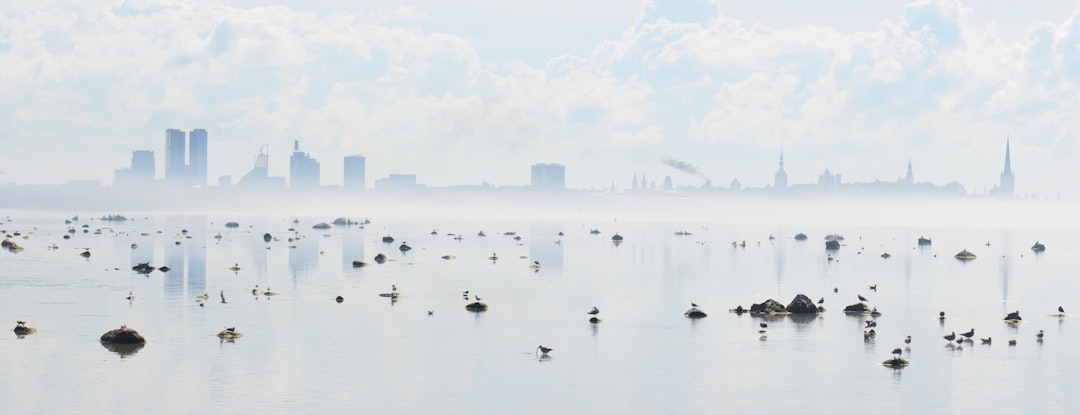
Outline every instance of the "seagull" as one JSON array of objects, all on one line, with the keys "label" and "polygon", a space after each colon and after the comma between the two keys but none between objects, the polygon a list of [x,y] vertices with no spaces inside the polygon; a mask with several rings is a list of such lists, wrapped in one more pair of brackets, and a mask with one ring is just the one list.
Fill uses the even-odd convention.
[{"label": "seagull", "polygon": [[988,337],[986,338],[982,338],[980,339],[982,344],[991,344],[992,337]]},{"label": "seagull", "polygon": [[392,292],[396,292],[397,290],[396,285],[392,284]]},{"label": "seagull", "polygon": [[838,293],[838,287],[834,287],[834,293]]},{"label": "seagull", "polygon": [[858,299],[863,302],[868,301],[865,297],[861,295],[857,295]]},{"label": "seagull", "polygon": [[969,332],[966,332],[959,334],[967,338],[970,338],[974,336],[975,332],[976,331],[972,328]]},{"label": "seagull", "polygon": [[594,306],[591,310],[586,313],[595,316],[596,315],[600,312],[598,308]]},{"label": "seagull", "polygon": [[892,352],[892,354],[898,356],[902,355],[903,351],[901,348],[895,348]]},{"label": "seagull", "polygon": [[692,307],[696,308],[699,307],[696,303],[692,302],[690,303]]},{"label": "seagull", "polygon": [[132,300],[136,299],[136,296],[134,296],[132,291],[130,289],[129,291],[129,296],[126,297],[127,300]]},{"label": "seagull", "polygon": [[1058,312],[1064,314],[1065,312],[1062,306],[1059,306],[1058,308]]},{"label": "seagull", "polygon": [[1009,345],[1011,346],[1015,346],[1017,343],[1018,342],[1014,339],[1010,339],[1008,342]]},{"label": "seagull", "polygon": [[953,332],[949,335],[942,337],[946,340],[950,342],[956,339],[956,334],[957,333]]},{"label": "seagull", "polygon": [[909,335],[907,336],[906,336],[904,340],[905,344],[910,344],[911,342],[911,336]]},{"label": "seagull", "polygon": [[866,320],[865,323],[866,323],[866,327],[864,328],[872,328],[877,326],[877,325],[876,321],[872,320]]},{"label": "seagull", "polygon": [[475,301],[479,302],[480,301],[483,299],[477,295],[474,295]]},{"label": "seagull", "polygon": [[769,324],[762,322],[760,324],[759,322],[759,327],[763,330],[767,329]]},{"label": "seagull", "polygon": [[823,304],[825,300],[824,299],[822,296],[818,301],[817,303],[819,304]]},{"label": "seagull", "polygon": [[221,303],[226,304],[227,302],[224,295],[223,291],[222,289],[220,293]]},{"label": "seagull", "polygon": [[875,285],[871,285],[870,284],[869,289],[876,292],[877,288],[877,287],[876,283]]},{"label": "seagull", "polygon": [[542,345],[537,346],[537,351],[539,351],[542,357],[544,356],[548,356],[548,353],[552,351],[553,349],[554,348],[549,348]]},{"label": "seagull", "polygon": [[427,312],[428,314],[426,315],[430,316],[433,316],[434,312],[433,310],[428,310]]},{"label": "seagull", "polygon": [[1036,334],[1037,339],[1042,340],[1044,336],[1044,330],[1040,329],[1039,333]]}]

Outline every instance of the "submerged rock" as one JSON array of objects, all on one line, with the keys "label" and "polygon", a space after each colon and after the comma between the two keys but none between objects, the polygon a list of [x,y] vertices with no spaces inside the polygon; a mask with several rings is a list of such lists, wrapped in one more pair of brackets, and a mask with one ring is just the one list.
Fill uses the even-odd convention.
[{"label": "submerged rock", "polygon": [[110,330],[101,336],[100,341],[104,343],[131,344],[141,344],[146,342],[146,339],[134,329],[128,327],[125,325],[117,329]]},{"label": "submerged rock", "polygon": [[23,321],[17,321],[17,324],[13,330],[16,335],[22,336],[35,333],[37,330],[36,328],[29,326]]},{"label": "submerged rock", "polygon": [[798,314],[811,314],[818,313],[819,310],[815,303],[808,296],[799,293],[785,308],[787,312]]},{"label": "submerged rock", "polygon": [[697,319],[707,317],[706,313],[697,307],[693,307],[684,312],[685,317],[693,319]]},{"label": "submerged rock", "polygon": [[770,314],[777,313],[787,313],[786,307],[782,304],[772,299],[769,299],[764,302],[759,304],[752,304],[749,311],[752,313],[766,313]]},{"label": "submerged rock", "polygon": [[882,364],[887,367],[897,368],[904,367],[911,363],[902,357],[898,356],[895,356],[885,360]]},{"label": "submerged rock", "polygon": [[860,302],[845,307],[843,311],[846,312],[863,313],[870,312],[871,309],[866,303]]}]

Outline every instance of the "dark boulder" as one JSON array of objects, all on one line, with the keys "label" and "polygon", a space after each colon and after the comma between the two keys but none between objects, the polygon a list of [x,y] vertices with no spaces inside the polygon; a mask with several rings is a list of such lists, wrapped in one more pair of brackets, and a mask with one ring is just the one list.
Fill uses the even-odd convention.
[{"label": "dark boulder", "polygon": [[835,240],[827,240],[825,244],[827,250],[837,250],[841,247],[839,241]]},{"label": "dark boulder", "polygon": [[104,343],[131,344],[142,344],[146,342],[145,338],[135,330],[126,326],[121,326],[120,328],[111,330],[105,333],[101,336],[100,341]]},{"label": "dark boulder", "polygon": [[808,239],[807,235],[804,233],[799,233],[795,235],[794,239],[798,241],[804,241]]},{"label": "dark boulder", "polygon": [[374,257],[374,261],[379,264],[383,264],[386,260],[387,259],[385,255],[381,253],[379,253]]},{"label": "dark boulder", "polygon": [[468,311],[479,312],[485,311],[488,309],[488,305],[484,303],[480,302],[474,302],[466,305],[465,307]]},{"label": "dark boulder", "polygon": [[23,336],[35,333],[37,329],[28,325],[23,321],[17,321],[17,324],[13,330],[15,334],[19,336]]},{"label": "dark boulder", "polygon": [[1004,318],[1004,320],[1009,321],[1021,321],[1022,319],[1019,313],[1019,311],[1015,311],[1010,313]]},{"label": "dark boulder", "polygon": [[818,313],[819,311],[815,303],[810,298],[802,294],[798,294],[786,307],[786,311],[796,314],[811,314]]},{"label": "dark boulder", "polygon": [[412,249],[413,248],[409,246],[405,243],[403,243],[399,246],[399,250],[402,252],[406,252]]},{"label": "dark boulder", "polygon": [[240,225],[236,222],[227,222],[224,226],[227,228],[238,228],[239,226]]},{"label": "dark boulder", "polygon": [[697,307],[693,307],[684,312],[685,317],[693,319],[697,319],[707,317],[706,313]]},{"label": "dark boulder", "polygon": [[354,260],[352,263],[352,265],[354,268],[358,268],[367,266],[368,265],[366,262],[358,260]]},{"label": "dark boulder", "polygon": [[269,233],[264,233],[263,238],[264,242],[270,242],[272,239],[272,235]]},{"label": "dark boulder", "polygon": [[846,312],[852,312],[863,313],[871,311],[871,309],[866,303],[860,302],[845,307],[843,311]]},{"label": "dark boulder", "polygon": [[759,304],[753,304],[750,308],[750,313],[783,313],[787,311],[784,305],[772,299],[769,299],[764,302]]}]

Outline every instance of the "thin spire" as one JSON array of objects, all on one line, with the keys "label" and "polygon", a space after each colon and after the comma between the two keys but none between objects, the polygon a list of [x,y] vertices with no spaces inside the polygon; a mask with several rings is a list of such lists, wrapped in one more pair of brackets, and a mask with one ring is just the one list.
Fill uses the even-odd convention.
[{"label": "thin spire", "polygon": [[1010,139],[1007,133],[1007,141],[1005,159],[1005,164],[1004,168],[1003,175],[1012,175],[1011,167],[1010,146]]}]

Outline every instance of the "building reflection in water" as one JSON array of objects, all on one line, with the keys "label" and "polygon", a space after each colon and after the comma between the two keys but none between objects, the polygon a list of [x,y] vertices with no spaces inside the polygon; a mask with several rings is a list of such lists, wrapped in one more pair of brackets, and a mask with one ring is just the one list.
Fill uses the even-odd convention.
[{"label": "building reflection in water", "polygon": [[366,261],[365,257],[364,242],[364,238],[365,234],[363,228],[351,226],[343,230],[342,239],[342,268],[344,272],[353,268],[352,264],[354,260]]}]

